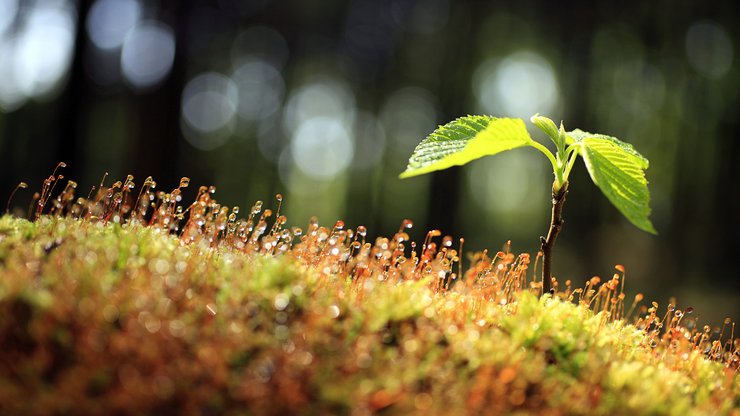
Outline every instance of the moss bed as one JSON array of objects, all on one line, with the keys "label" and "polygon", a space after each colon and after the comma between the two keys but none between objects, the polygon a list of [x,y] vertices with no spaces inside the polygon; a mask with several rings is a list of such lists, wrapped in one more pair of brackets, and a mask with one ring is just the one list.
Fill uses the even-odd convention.
[{"label": "moss bed", "polygon": [[192,206],[193,219],[176,232],[156,211],[148,222],[116,215],[83,215],[71,208],[68,215],[39,215],[35,222],[5,215],[0,221],[0,414],[513,414],[740,414],[740,380],[737,376],[737,343],[700,329],[687,313],[669,305],[665,314],[624,301],[622,273],[601,284],[594,278],[579,290],[563,282],[554,294],[540,297],[528,255],[477,253],[465,275],[460,274],[458,255],[449,237],[433,243],[438,234],[431,231],[423,246],[409,246],[403,225],[396,236],[365,242],[365,229],[345,230],[341,222],[329,229],[312,222],[306,230],[284,228],[285,218],[278,216],[271,227],[255,206],[248,221],[238,221],[218,207],[209,215]]}]

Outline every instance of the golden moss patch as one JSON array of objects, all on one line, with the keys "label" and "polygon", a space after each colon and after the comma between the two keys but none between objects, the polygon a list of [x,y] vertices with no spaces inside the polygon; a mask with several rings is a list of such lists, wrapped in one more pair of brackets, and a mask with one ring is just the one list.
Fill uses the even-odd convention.
[{"label": "golden moss patch", "polygon": [[654,312],[644,312],[635,326],[609,316],[609,307],[593,311],[599,289],[593,289],[576,304],[565,299],[581,296],[569,290],[539,298],[526,279],[527,258],[501,253],[492,259],[480,254],[466,277],[456,284],[449,285],[450,259],[424,250],[429,262],[406,255],[401,262],[397,239],[381,239],[365,244],[337,226],[332,230],[312,225],[299,237],[291,236],[285,249],[265,254],[263,237],[250,250],[198,240],[191,243],[158,227],[43,216],[34,222],[4,216],[0,221],[0,413],[50,414],[55,413],[339,413],[388,411],[393,414],[428,412],[436,414],[542,412],[557,414],[738,414],[740,386],[732,360],[709,360],[713,341],[693,338],[704,333],[669,325],[672,317],[657,318],[677,334],[668,336],[647,321]]}]

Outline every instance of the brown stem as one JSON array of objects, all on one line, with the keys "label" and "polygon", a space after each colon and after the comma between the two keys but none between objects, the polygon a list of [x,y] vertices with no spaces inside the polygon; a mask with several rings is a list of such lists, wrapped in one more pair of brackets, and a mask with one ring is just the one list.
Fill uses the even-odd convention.
[{"label": "brown stem", "polygon": [[568,191],[568,182],[565,182],[561,188],[557,191],[553,190],[552,195],[552,209],[551,222],[547,238],[540,237],[541,245],[541,250],[543,254],[542,289],[544,294],[550,292],[552,275],[551,271],[552,265],[552,249],[564,223],[562,216],[562,210]]}]

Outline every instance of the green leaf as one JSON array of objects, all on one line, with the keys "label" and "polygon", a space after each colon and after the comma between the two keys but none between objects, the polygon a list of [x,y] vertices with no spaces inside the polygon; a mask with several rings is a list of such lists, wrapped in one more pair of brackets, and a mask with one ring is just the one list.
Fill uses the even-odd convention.
[{"label": "green leaf", "polygon": [[569,145],[578,142],[582,141],[583,138],[588,137],[610,137],[604,135],[588,133],[579,129],[574,130],[566,133],[566,143]]},{"label": "green leaf", "polygon": [[473,160],[484,156],[491,155],[533,143],[522,120],[514,118],[498,118],[490,116],[469,116],[459,118],[438,128],[419,144],[410,157],[407,169],[399,177],[406,178],[448,168],[455,165],[463,165]]},{"label": "green leaf", "polygon": [[644,170],[648,168],[649,162],[630,145],[613,137],[576,130],[568,134],[577,142],[581,144],[584,162],[593,181],[616,208],[631,222],[637,227],[652,234],[658,234],[649,218],[651,211],[649,204],[650,197]]},{"label": "green leaf", "polygon": [[529,119],[534,124],[547,135],[556,146],[558,145],[559,137],[559,131],[557,126],[552,120],[547,117],[536,114]]}]

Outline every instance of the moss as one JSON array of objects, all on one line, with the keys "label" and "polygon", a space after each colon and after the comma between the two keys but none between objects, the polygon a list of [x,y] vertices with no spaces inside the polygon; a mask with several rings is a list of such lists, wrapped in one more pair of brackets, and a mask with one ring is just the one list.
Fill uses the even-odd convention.
[{"label": "moss", "polygon": [[[339,413],[366,412],[456,414],[462,413],[641,414],[738,414],[740,383],[733,369],[673,340],[653,348],[654,335],[644,323],[630,324],[589,308],[585,302],[568,302],[564,293],[540,298],[523,288],[501,297],[490,291],[493,283],[512,274],[485,277],[486,264],[475,263],[466,278],[448,290],[440,290],[436,275],[397,264],[395,271],[373,262],[389,250],[387,239],[365,246],[368,256],[341,257],[332,248],[346,249],[352,242],[329,244],[338,233],[316,227],[282,255],[261,254],[234,246],[185,241],[158,228],[132,224],[123,225],[43,216],[36,223],[4,216],[0,224],[0,413],[52,414],[57,413]],[[497,261],[515,271],[514,257],[503,256]]]}]

